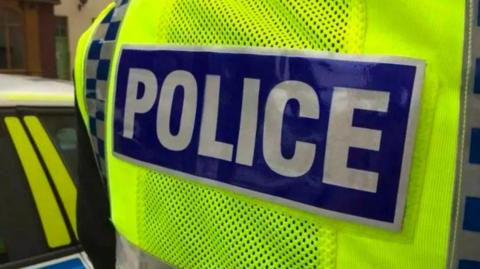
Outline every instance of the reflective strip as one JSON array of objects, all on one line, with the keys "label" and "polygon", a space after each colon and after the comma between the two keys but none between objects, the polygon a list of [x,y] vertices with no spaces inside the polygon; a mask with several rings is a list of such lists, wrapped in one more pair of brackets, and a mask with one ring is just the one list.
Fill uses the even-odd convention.
[{"label": "reflective strip", "polygon": [[54,248],[70,244],[71,240],[65,223],[46,175],[31,143],[20,121],[17,117],[5,117],[5,123],[12,139],[21,162],[31,190],[43,228],[46,238],[48,246]]},{"label": "reflective strip", "polygon": [[457,177],[455,198],[452,213],[452,225],[449,268],[467,269],[480,268],[480,166],[480,45],[480,27],[478,17],[479,0],[467,0],[466,11],[464,62],[462,93],[462,106],[459,146]]},{"label": "reflective strip", "polygon": [[129,241],[122,236],[117,234],[116,255],[116,268],[119,269],[172,269],[177,267],[175,267],[167,264],[148,254],[129,242]]},{"label": "reflective strip", "polygon": [[95,155],[98,167],[103,178],[106,179],[105,154],[105,135],[104,131],[105,119],[105,113],[108,88],[108,79],[111,68],[111,63],[119,30],[128,5],[128,0],[118,0],[115,7],[108,12],[96,29],[88,49],[85,70],[85,97],[88,114],[88,123],[91,142]]},{"label": "reflective strip", "polygon": [[27,116],[23,118],[28,129],[35,143],[36,144],[50,174],[61,199],[75,235],[78,237],[77,230],[76,207],[77,191],[73,181],[58,152],[41,123],[36,116]]}]

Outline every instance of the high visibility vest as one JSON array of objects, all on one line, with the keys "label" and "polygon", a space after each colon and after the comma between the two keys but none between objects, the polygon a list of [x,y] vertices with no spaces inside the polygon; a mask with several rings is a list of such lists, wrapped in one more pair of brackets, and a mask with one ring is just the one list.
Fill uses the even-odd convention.
[{"label": "high visibility vest", "polygon": [[290,0],[261,1],[118,0],[106,9],[80,39],[75,62],[76,97],[85,124],[89,130],[99,169],[108,180],[112,219],[118,234],[117,264],[119,268],[432,268],[480,268],[480,184],[477,177],[480,167],[480,97],[480,76],[477,70],[480,40],[477,0],[439,1],[322,0],[318,1]]}]

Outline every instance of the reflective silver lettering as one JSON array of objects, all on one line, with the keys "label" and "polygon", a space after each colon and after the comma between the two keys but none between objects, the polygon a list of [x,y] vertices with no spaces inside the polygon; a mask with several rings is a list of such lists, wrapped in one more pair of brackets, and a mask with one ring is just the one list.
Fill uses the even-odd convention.
[{"label": "reflective silver lettering", "polygon": [[389,92],[344,88],[335,88],[333,93],[331,111],[329,122],[324,170],[323,182],[328,184],[375,193],[377,189],[378,177],[378,173],[364,170],[349,168],[347,166],[349,148],[353,147],[379,151],[382,131],[352,126],[354,109],[359,109],[383,112],[387,112],[389,101]]},{"label": "reflective silver lettering", "polygon": [[[194,77],[189,71],[177,70],[170,73],[165,79],[160,92],[157,119],[157,124],[156,128],[157,136],[161,144],[168,149],[174,151],[181,151],[188,147],[191,141],[193,133],[197,103],[198,90],[196,81]],[[170,120],[171,116],[173,99],[175,91],[182,89],[184,92],[184,96],[183,101],[182,112],[180,120],[180,125],[178,134],[174,135],[171,133],[170,126]]]},{"label": "reflective silver lettering", "polygon": [[[156,77],[154,73],[148,70],[144,69],[131,68],[129,71],[127,86],[125,108],[123,131],[123,137],[130,139],[133,139],[134,132],[135,114],[142,114],[148,112],[154,105],[157,94],[158,86]],[[144,84],[144,93],[142,97],[138,99],[138,91],[140,84]]]},{"label": "reflective silver lettering", "polygon": [[291,177],[298,177],[303,175],[309,171],[313,163],[315,156],[316,145],[309,143],[298,141],[296,142],[294,155],[291,159],[287,159],[282,155],[281,148],[282,132],[283,120],[285,108],[288,102],[293,99],[299,103],[299,116],[312,119],[318,119],[320,115],[318,96],[312,87],[300,81],[285,81],[275,86],[272,90],[268,97],[265,110],[265,116],[263,136],[263,152],[266,163],[272,170],[281,175]]}]

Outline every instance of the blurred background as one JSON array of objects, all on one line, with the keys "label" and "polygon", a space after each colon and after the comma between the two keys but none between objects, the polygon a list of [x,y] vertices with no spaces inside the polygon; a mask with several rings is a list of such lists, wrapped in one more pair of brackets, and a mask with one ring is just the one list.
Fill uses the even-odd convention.
[{"label": "blurred background", "polygon": [[106,7],[112,0],[0,0],[0,73],[28,75],[69,80],[71,79],[72,67],[77,41],[80,36],[102,9]]}]

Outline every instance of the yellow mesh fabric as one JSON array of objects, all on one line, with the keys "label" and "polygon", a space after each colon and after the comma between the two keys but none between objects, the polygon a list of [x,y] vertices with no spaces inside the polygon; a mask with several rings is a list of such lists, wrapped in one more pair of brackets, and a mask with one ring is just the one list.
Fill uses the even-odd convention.
[{"label": "yellow mesh fabric", "polygon": [[148,252],[157,254],[163,260],[183,268],[334,268],[336,247],[334,232],[308,221],[293,217],[245,199],[239,199],[211,188],[207,188],[159,173],[151,171],[145,174],[141,196],[143,202],[139,212],[145,219],[140,228],[140,239]]},{"label": "yellow mesh fabric", "polygon": [[245,1],[225,0],[212,1],[208,0],[194,1],[182,0],[175,3],[171,19],[161,21],[159,27],[159,38],[167,43],[202,45],[234,45],[285,48],[312,49],[339,52],[358,53],[362,51],[365,23],[364,0],[339,0],[305,1],[293,0],[267,1],[249,0]]},{"label": "yellow mesh fabric", "polygon": [[[181,268],[335,268],[337,247],[335,231],[299,214],[289,214],[293,211],[241,195],[149,170],[140,170],[137,182],[137,206],[139,247],[166,262]],[[220,45],[248,46],[252,47],[303,48],[324,51],[358,53],[362,51],[365,25],[365,18],[363,0],[334,0],[312,1],[285,0],[281,1],[236,0],[196,1],[184,0],[175,2],[171,10],[158,23],[157,44]]]}]

